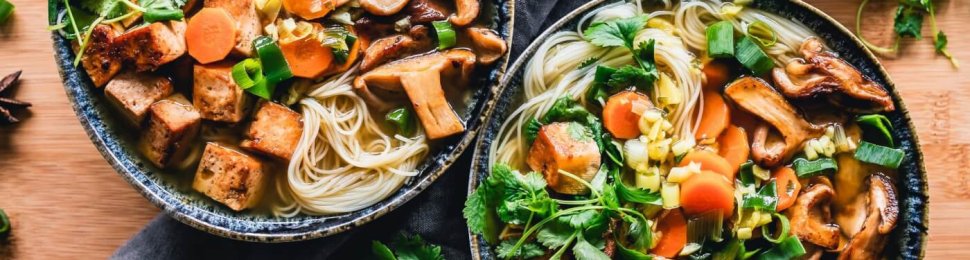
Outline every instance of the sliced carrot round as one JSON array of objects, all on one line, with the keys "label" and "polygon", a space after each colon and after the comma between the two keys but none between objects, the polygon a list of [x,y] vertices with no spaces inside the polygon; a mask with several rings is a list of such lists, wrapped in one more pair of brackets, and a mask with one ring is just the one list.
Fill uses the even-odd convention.
[{"label": "sliced carrot round", "polygon": [[720,146],[718,152],[718,154],[726,160],[732,168],[732,173],[737,173],[741,164],[745,163],[748,159],[750,151],[750,147],[748,142],[747,135],[743,128],[732,125],[725,129],[717,140]]},{"label": "sliced carrot round", "polygon": [[730,109],[728,105],[724,100],[720,93],[716,91],[704,91],[703,97],[704,99],[704,104],[700,124],[695,134],[695,139],[700,140],[706,138],[717,138],[723,130],[730,124]]},{"label": "sliced carrot round", "polygon": [[624,91],[611,96],[603,108],[603,120],[604,126],[614,137],[622,139],[631,139],[640,136],[640,131],[638,125],[640,116],[632,111],[635,103],[652,108],[653,106],[648,96],[634,91]]},{"label": "sliced carrot round", "polygon": [[[307,20],[312,20],[324,17],[331,11],[332,11],[339,0],[283,0],[283,6],[286,11]],[[339,1],[343,3],[347,1]]]},{"label": "sliced carrot round", "polygon": [[729,79],[731,76],[731,70],[728,64],[722,61],[712,60],[704,64],[702,71],[705,76],[705,80],[702,86],[704,90],[711,91],[718,91],[727,84]]},{"label": "sliced carrot round", "polygon": [[228,12],[222,8],[203,8],[191,18],[189,19],[185,33],[185,40],[188,53],[201,64],[206,64],[222,60],[229,54],[235,45],[237,31],[236,24]]},{"label": "sliced carrot round", "polygon": [[657,221],[657,231],[660,231],[661,236],[654,248],[650,250],[650,253],[672,259],[677,256],[686,244],[687,240],[687,226],[686,219],[680,209],[673,209]]},{"label": "sliced carrot round", "polygon": [[683,167],[688,165],[692,162],[700,164],[701,170],[711,171],[720,174],[728,179],[733,181],[735,176],[735,172],[729,162],[724,158],[717,154],[710,151],[702,150],[696,150],[688,153],[685,157],[681,159],[679,166]]},{"label": "sliced carrot round", "polygon": [[685,214],[690,215],[696,215],[719,210],[723,213],[726,218],[732,216],[734,212],[735,201],[734,194],[734,189],[730,181],[722,175],[711,171],[702,171],[701,173],[695,174],[682,183],[680,187],[680,202]]},{"label": "sliced carrot round", "polygon": [[294,76],[304,78],[313,79],[323,76],[333,65],[334,57],[331,48],[324,45],[315,37],[308,36],[301,39],[289,41],[279,41],[281,50]]},{"label": "sliced carrot round", "polygon": [[786,167],[782,167],[774,170],[772,173],[772,177],[776,182],[777,192],[779,200],[776,209],[779,213],[793,205],[797,196],[800,191],[801,185],[793,169]]}]

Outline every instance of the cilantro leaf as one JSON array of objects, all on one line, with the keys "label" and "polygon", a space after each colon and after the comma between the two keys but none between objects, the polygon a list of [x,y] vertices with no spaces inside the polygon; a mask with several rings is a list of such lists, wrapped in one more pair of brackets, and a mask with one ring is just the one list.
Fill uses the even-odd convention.
[{"label": "cilantro leaf", "polygon": [[573,248],[573,253],[577,260],[609,260],[610,257],[593,245],[586,241],[583,236],[579,236],[575,245]]},{"label": "cilantro leaf", "polygon": [[410,237],[404,234],[400,234],[392,243],[397,253],[397,259],[402,260],[445,260],[441,253],[441,247],[439,246],[427,244],[421,237],[417,235]]},{"label": "cilantro leaf", "polygon": [[536,239],[544,246],[551,249],[556,249],[565,246],[569,243],[576,231],[568,225],[560,221],[551,221],[551,222],[543,226],[537,234]]},{"label": "cilantro leaf", "polygon": [[642,41],[638,44],[637,48],[633,49],[634,56],[641,67],[643,69],[654,79],[651,82],[658,77],[655,62],[655,45],[656,43],[654,39],[651,39],[647,41]]},{"label": "cilantro leaf", "polygon": [[584,36],[594,45],[602,47],[606,47],[625,46],[632,49],[633,45],[633,40],[637,31],[643,28],[647,21],[647,17],[642,15],[629,18],[619,19],[603,22],[594,23],[584,31]]},{"label": "cilantro leaf", "polygon": [[578,66],[577,69],[580,69],[588,67],[594,64],[598,61],[598,58],[594,57],[589,57],[581,62]]},{"label": "cilantro leaf", "polygon": [[923,14],[918,10],[913,7],[905,5],[900,5],[897,10],[894,21],[894,30],[900,37],[907,37],[920,38],[922,37],[921,32],[923,20]]},{"label": "cilantro leaf", "polygon": [[545,254],[545,250],[541,248],[538,244],[534,243],[525,243],[517,250],[513,252],[512,250],[517,241],[513,240],[505,240],[500,243],[496,249],[496,253],[498,253],[499,257],[506,259],[511,258],[528,259],[537,257],[541,256]]},{"label": "cilantro leaf", "polygon": [[630,86],[635,86],[641,89],[649,89],[652,85],[653,81],[657,79],[656,70],[651,73],[639,67],[628,65],[623,67],[622,67],[612,74],[607,84],[608,85],[614,88],[622,88]]},{"label": "cilantro leaf", "polygon": [[392,252],[389,247],[379,241],[372,241],[372,253],[375,259],[384,260],[395,260],[397,259]]},{"label": "cilantro leaf", "polygon": [[537,137],[540,130],[543,125],[540,121],[534,118],[530,118],[528,122],[523,127],[523,131],[525,134],[526,140],[526,144],[531,145]]},{"label": "cilantro leaf", "polygon": [[593,137],[590,129],[578,123],[574,122],[570,122],[567,126],[567,131],[572,139],[578,141],[584,141],[582,142],[593,140]]},{"label": "cilantro leaf", "polygon": [[175,20],[181,20],[184,18],[184,14],[180,8],[186,4],[186,0],[140,0],[139,5],[146,10],[143,15],[143,20],[149,23],[158,21]]},{"label": "cilantro leaf", "polygon": [[944,53],[947,51],[947,46],[948,42],[947,37],[944,33],[943,31],[939,31],[935,37],[936,37],[935,41],[934,42],[934,47],[937,52]]},{"label": "cilantro leaf", "polygon": [[103,16],[108,19],[115,18],[120,16],[124,14],[127,10],[123,4],[118,0],[85,0],[79,2],[78,5],[79,7],[84,9],[99,16]]},{"label": "cilantro leaf", "polygon": [[599,214],[596,210],[584,210],[576,213],[565,215],[560,217],[559,221],[566,224],[571,227],[575,229],[582,229],[590,226],[594,224]]},{"label": "cilantro leaf", "polygon": [[486,230],[486,225],[487,221],[486,219],[488,208],[486,205],[487,189],[483,187],[479,187],[475,192],[471,193],[464,203],[463,215],[469,228],[472,233],[483,234]]},{"label": "cilantro leaf", "polygon": [[619,167],[615,167],[610,170],[614,180],[613,185],[620,200],[626,202],[630,202],[643,204],[658,205],[662,205],[662,198],[659,192],[652,192],[648,190],[635,187],[629,187],[621,180],[624,179],[620,175]]}]

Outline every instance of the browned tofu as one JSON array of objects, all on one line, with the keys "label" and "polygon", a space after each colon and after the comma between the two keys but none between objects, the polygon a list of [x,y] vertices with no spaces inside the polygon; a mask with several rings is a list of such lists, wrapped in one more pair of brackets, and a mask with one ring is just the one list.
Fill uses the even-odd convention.
[{"label": "browned tofu", "polygon": [[216,143],[211,142],[207,144],[194,178],[193,189],[202,193],[234,210],[239,211],[256,206],[263,194],[263,188],[266,178],[260,161],[239,151],[224,147]]},{"label": "browned tofu", "polygon": [[185,37],[185,33],[186,23],[179,21],[170,21],[166,22],[157,22],[130,30],[117,38],[115,42],[116,53],[122,57],[128,62],[133,64],[138,71],[153,71],[157,69],[161,66],[175,60],[185,54],[186,50]]},{"label": "browned tofu", "polygon": [[[119,33],[110,26],[106,25],[98,25],[93,29],[87,46],[81,59],[81,64],[91,79],[95,87],[101,87],[108,83],[122,68],[122,60],[113,52],[114,40],[118,37]],[[75,42],[73,43],[75,53],[79,51],[79,45]]]},{"label": "browned tofu", "polygon": [[200,115],[187,99],[179,94],[152,104],[150,108],[150,117],[147,129],[143,133],[142,139],[145,156],[158,167],[164,168],[173,162],[183,159],[190,149],[199,132],[201,121]]},{"label": "browned tofu", "polygon": [[246,110],[247,96],[242,88],[236,85],[231,75],[232,64],[227,62],[222,62],[211,64],[194,66],[193,89],[193,104],[197,108],[204,119],[221,122],[236,123],[244,119]]},{"label": "browned tofu", "polygon": [[280,160],[289,161],[300,140],[303,130],[303,124],[301,115],[282,105],[271,102],[264,102],[255,114],[253,121],[246,133],[246,139],[241,142],[240,146],[246,149],[271,156]]},{"label": "browned tofu", "polygon": [[566,171],[587,181],[591,181],[598,171],[601,163],[600,151],[589,129],[575,122],[564,123],[556,122],[542,127],[530,150],[527,161],[532,170],[542,172],[549,186],[558,193],[575,195],[589,193],[589,188],[574,179],[561,175],[560,170]]},{"label": "browned tofu", "polygon": [[237,23],[237,29],[236,44],[233,50],[234,55],[247,57],[252,56],[253,48],[253,40],[261,34],[262,28],[253,0],[205,0],[204,7],[221,8],[227,11],[234,19]]},{"label": "browned tofu", "polygon": [[105,88],[105,95],[110,103],[121,110],[128,119],[137,126],[140,126],[148,112],[149,108],[152,104],[173,94],[173,87],[170,81],[165,77],[149,73],[141,73],[129,71],[119,75],[110,81]]}]

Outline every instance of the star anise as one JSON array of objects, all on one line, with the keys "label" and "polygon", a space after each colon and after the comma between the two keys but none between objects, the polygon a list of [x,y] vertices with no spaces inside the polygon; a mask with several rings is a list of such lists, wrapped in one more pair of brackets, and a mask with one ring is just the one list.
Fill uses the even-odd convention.
[{"label": "star anise", "polygon": [[7,123],[18,123],[20,120],[13,116],[11,110],[16,109],[23,109],[31,106],[31,104],[27,102],[17,100],[10,97],[4,97],[3,93],[8,90],[17,83],[22,71],[18,71],[3,78],[0,82],[0,123],[6,122]]}]

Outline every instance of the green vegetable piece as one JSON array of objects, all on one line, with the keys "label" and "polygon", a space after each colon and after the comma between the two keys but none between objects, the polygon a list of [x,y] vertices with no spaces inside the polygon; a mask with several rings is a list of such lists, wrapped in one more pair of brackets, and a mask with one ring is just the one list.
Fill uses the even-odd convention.
[{"label": "green vegetable piece", "polygon": [[758,255],[757,254],[757,259],[775,260],[778,259],[794,259],[805,254],[806,251],[799,239],[795,236],[790,236],[774,246]]},{"label": "green vegetable piece", "polygon": [[877,144],[891,147],[895,147],[895,143],[892,136],[893,126],[889,119],[883,115],[879,114],[871,114],[869,115],[864,115],[857,118],[856,121],[863,130],[863,139]]},{"label": "green vegetable piece", "polygon": [[761,46],[766,48],[772,46],[777,43],[777,36],[773,29],[765,23],[761,21],[755,21],[747,26],[747,35],[753,39]]},{"label": "green vegetable piece", "polygon": [[4,239],[9,236],[9,235],[11,231],[11,224],[9,219],[5,212],[1,209],[0,210],[0,239]]},{"label": "green vegetable piece", "polygon": [[745,67],[750,70],[756,75],[762,75],[770,71],[775,66],[774,62],[761,48],[758,44],[754,42],[751,38],[746,36],[741,38],[737,44],[735,51],[736,59]]},{"label": "green vegetable piece", "polygon": [[425,242],[420,236],[416,235],[410,237],[402,233],[392,241],[392,245],[398,260],[445,260],[441,252],[441,247],[436,245],[431,245]]},{"label": "green vegetable piece", "polygon": [[741,165],[739,169],[739,177],[742,184],[746,186],[750,185],[754,185],[756,182],[754,172],[753,174],[755,163],[750,160]]},{"label": "green vegetable piece", "polygon": [[379,241],[372,241],[372,253],[375,259],[382,260],[397,260],[392,251],[384,244]]},{"label": "green vegetable piece", "polygon": [[788,218],[784,215],[777,213],[772,213],[773,218],[778,219],[780,226],[779,234],[775,239],[771,236],[769,228],[765,226],[761,228],[763,237],[768,241],[777,244],[787,239],[790,234],[790,222]]},{"label": "green vegetable piece", "polygon": [[894,32],[901,37],[923,38],[921,32],[923,20],[923,15],[920,10],[908,5],[900,4],[897,10],[894,20]]},{"label": "green vegetable piece", "polygon": [[350,54],[350,48],[356,40],[356,37],[351,34],[345,27],[339,25],[337,26],[330,26],[323,30],[323,39],[322,44],[330,48],[334,56],[334,60],[339,64],[345,63]]},{"label": "green vegetable piece", "polygon": [[623,181],[619,167],[613,167],[610,172],[613,177],[614,182],[613,184],[618,197],[621,201],[643,204],[656,205],[662,205],[662,198],[659,192],[652,192],[648,190],[635,187],[628,187]]},{"label": "green vegetable piece", "polygon": [[709,26],[706,30],[708,56],[715,58],[729,58],[734,56],[734,28],[732,23],[728,21],[720,21]]},{"label": "green vegetable piece", "polygon": [[637,32],[646,25],[647,17],[642,15],[635,17],[611,20],[610,21],[594,23],[584,31],[584,37],[594,45],[604,47],[626,46],[627,48],[634,49],[633,41]]},{"label": "green vegetable piece", "polygon": [[403,108],[398,108],[391,111],[386,114],[385,120],[390,123],[394,126],[398,134],[405,136],[412,136],[416,130],[416,125],[415,121],[412,116],[412,113],[409,109],[401,107]]},{"label": "green vegetable piece", "polygon": [[183,20],[184,16],[183,12],[179,9],[180,10],[166,9],[150,9],[143,13],[143,21],[150,23],[158,21],[179,20]]},{"label": "green vegetable piece", "polygon": [[234,81],[239,87],[252,94],[267,100],[271,99],[275,91],[276,86],[275,83],[268,82],[263,74],[262,67],[258,60],[250,58],[242,61],[233,66],[231,73]]},{"label": "green vegetable piece", "polygon": [[573,253],[577,259],[592,260],[610,260],[610,257],[596,247],[589,243],[583,236],[579,236],[575,245],[573,248]]},{"label": "green vegetable piece", "polygon": [[896,149],[878,145],[863,141],[861,141],[854,155],[854,157],[858,160],[869,163],[883,166],[892,169],[897,169],[905,157],[905,153],[900,149]]},{"label": "green vegetable piece", "polygon": [[743,208],[751,208],[773,212],[776,210],[778,200],[776,182],[772,180],[761,188],[756,194],[744,194],[742,199],[743,203]]},{"label": "green vegetable piece", "polygon": [[15,7],[14,5],[7,0],[0,0],[0,24],[6,23],[6,22],[12,15],[14,11]]},{"label": "green vegetable piece", "polygon": [[831,158],[820,158],[810,161],[804,158],[798,158],[793,161],[793,167],[798,178],[808,178],[821,175],[835,173],[838,169],[837,162]]},{"label": "green vegetable piece", "polygon": [[437,50],[443,50],[455,46],[457,42],[456,33],[450,22],[446,20],[441,21],[433,21],[432,24],[436,33],[438,41],[438,45]]},{"label": "green vegetable piece", "polygon": [[521,246],[513,251],[514,246],[517,241],[511,240],[505,240],[500,243],[496,249],[496,253],[498,254],[500,258],[507,259],[530,259],[535,258],[541,256],[545,254],[545,250],[541,248],[542,247],[535,243],[526,243]]},{"label": "green vegetable piece", "polygon": [[538,135],[538,133],[543,125],[539,121],[539,120],[534,118],[530,118],[526,125],[523,126],[526,139],[528,145],[530,146],[534,142]]},{"label": "green vegetable piece", "polygon": [[272,38],[265,36],[259,36],[254,41],[254,47],[261,63],[263,71],[268,82],[274,83],[278,83],[293,77],[292,72],[278,44]]}]

